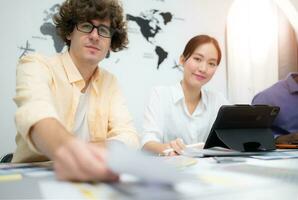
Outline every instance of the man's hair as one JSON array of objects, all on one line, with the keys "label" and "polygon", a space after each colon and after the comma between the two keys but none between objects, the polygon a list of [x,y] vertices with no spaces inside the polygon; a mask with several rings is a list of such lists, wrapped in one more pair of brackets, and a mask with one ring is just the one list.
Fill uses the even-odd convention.
[{"label": "man's hair", "polygon": [[115,52],[119,51],[126,47],[128,43],[126,21],[124,21],[122,5],[116,0],[66,0],[61,6],[58,13],[54,15],[53,20],[56,26],[57,32],[69,48],[71,41],[66,38],[73,32],[73,31],[77,23],[90,21],[95,19],[104,20],[110,20],[111,26],[115,31],[111,39],[111,50]]}]

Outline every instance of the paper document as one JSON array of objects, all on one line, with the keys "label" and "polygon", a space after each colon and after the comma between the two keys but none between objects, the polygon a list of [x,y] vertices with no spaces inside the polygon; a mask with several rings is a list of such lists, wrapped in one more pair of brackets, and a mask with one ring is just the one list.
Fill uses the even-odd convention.
[{"label": "paper document", "polygon": [[120,174],[124,173],[132,175],[137,177],[146,182],[154,182],[158,183],[171,184],[183,181],[191,180],[191,176],[189,174],[185,174],[178,170],[173,166],[161,161],[158,157],[151,156],[144,153],[145,152],[137,151],[128,148],[123,145],[115,145],[117,144],[108,146],[108,154],[107,159],[108,165],[112,171]]},{"label": "paper document", "polygon": [[273,152],[269,152],[263,155],[258,155],[252,156],[250,157],[264,160],[270,160],[281,159],[298,158],[298,152],[297,150],[281,151],[277,151],[279,150]]},{"label": "paper document", "polygon": [[181,156],[169,156],[163,157],[165,156],[159,157],[160,160],[165,162],[176,167],[178,169],[183,169],[190,166],[197,164],[198,161],[197,158],[183,156],[179,155]]}]

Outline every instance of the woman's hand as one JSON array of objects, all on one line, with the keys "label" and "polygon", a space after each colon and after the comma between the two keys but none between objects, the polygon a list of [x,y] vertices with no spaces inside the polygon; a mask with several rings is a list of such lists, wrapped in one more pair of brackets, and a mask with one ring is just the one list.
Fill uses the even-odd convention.
[{"label": "woman's hand", "polygon": [[171,141],[167,144],[168,148],[166,149],[170,149],[170,148],[174,150],[172,151],[167,155],[170,156],[180,155],[184,152],[183,151],[185,148],[186,147],[182,139],[181,138],[177,138],[177,139]]}]

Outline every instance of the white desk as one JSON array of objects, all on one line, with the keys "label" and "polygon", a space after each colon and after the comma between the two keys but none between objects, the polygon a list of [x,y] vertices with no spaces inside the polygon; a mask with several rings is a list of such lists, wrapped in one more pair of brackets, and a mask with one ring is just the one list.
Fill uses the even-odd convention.
[{"label": "white desk", "polygon": [[178,183],[173,186],[169,186],[152,184],[142,184],[135,182],[133,178],[129,176],[122,176],[122,181],[117,184],[112,184],[98,183],[94,184],[82,183],[74,183],[57,181],[52,172],[25,172],[21,180],[7,181],[0,181],[0,199],[8,199],[12,198],[17,199],[31,198],[38,199],[42,198],[61,199],[67,198],[92,199],[191,199],[212,199],[216,200],[223,199],[232,199],[250,200],[254,199],[298,200],[298,159],[271,160],[267,161],[249,158],[245,158],[245,162],[225,163],[218,163],[212,158],[199,158],[196,164],[179,169],[193,175],[193,182]]}]

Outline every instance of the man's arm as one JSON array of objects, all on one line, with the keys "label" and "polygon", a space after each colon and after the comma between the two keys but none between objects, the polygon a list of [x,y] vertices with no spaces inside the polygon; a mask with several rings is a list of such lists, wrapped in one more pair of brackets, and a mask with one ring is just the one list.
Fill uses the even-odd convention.
[{"label": "man's arm", "polygon": [[[269,105],[274,106],[276,105],[272,102],[271,98],[270,98],[265,94],[267,93],[261,92],[257,94],[256,94],[252,100],[252,105]],[[271,127],[271,129],[273,133],[275,138],[285,132],[284,130],[279,127],[275,124]]]},{"label": "man's arm", "polygon": [[[287,131],[275,125],[275,126],[272,127],[275,137],[275,143],[278,144],[297,144],[298,142],[298,133],[287,133]],[[263,104],[274,105],[272,102],[271,98],[267,97],[267,96],[265,93],[261,92],[254,97],[252,101],[252,104],[256,105],[257,104]]]},{"label": "man's arm", "polygon": [[54,161],[54,167],[57,178],[64,180],[84,181],[101,180],[107,180],[112,181],[118,179],[118,176],[109,171],[106,165],[106,157],[105,159],[106,152],[104,148],[101,148],[93,144],[86,143],[78,139],[72,135],[55,119],[51,118],[47,118],[38,122],[32,127],[29,135],[31,138],[32,142],[36,149]]},{"label": "man's arm", "polygon": [[168,144],[164,144],[161,142],[163,137],[163,126],[162,107],[160,97],[160,93],[157,88],[153,88],[151,92],[150,97],[148,103],[145,108],[144,113],[143,127],[143,131],[141,134],[141,144],[143,149],[147,151],[153,152],[158,154],[162,153],[165,149],[171,148]]},{"label": "man's arm", "polygon": [[116,177],[107,170],[105,158],[105,150],[79,140],[66,130],[64,126],[59,121],[59,117],[56,111],[53,100],[52,92],[50,88],[52,81],[51,73],[48,68],[46,60],[42,57],[38,55],[30,55],[21,59],[17,69],[16,95],[14,99],[18,107],[16,114],[16,126],[18,133],[22,136],[32,152],[36,154],[43,154],[54,161],[54,165],[57,177],[64,180],[106,180],[112,178]]},{"label": "man's arm", "polygon": [[66,143],[74,138],[61,124],[60,122],[53,118],[47,118],[41,120],[34,125],[32,127],[30,131],[29,136],[30,137],[32,142],[36,148],[38,150],[52,160],[54,159],[55,151]]},{"label": "man's arm", "polygon": [[133,122],[133,120],[128,110],[124,96],[123,96],[117,81],[115,77],[112,84],[113,95],[112,93],[112,95],[110,105],[108,123],[108,143],[110,139],[111,140],[116,140],[121,142],[133,148],[139,148],[139,139],[135,128]]},{"label": "man's arm", "polygon": [[265,94],[267,93],[261,92],[257,94],[253,97],[252,101],[252,105],[262,104],[263,105],[273,105],[273,104],[270,98],[267,98],[269,97]]},{"label": "man's arm", "polygon": [[281,135],[276,137],[275,139],[275,143],[278,144],[298,144],[298,133],[289,133],[291,134]]}]

